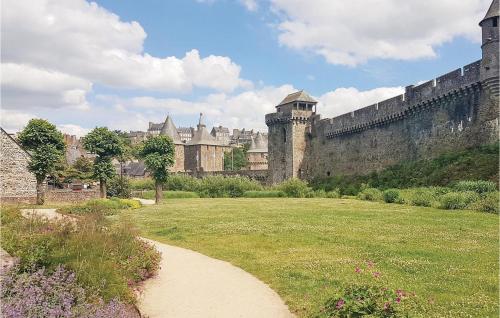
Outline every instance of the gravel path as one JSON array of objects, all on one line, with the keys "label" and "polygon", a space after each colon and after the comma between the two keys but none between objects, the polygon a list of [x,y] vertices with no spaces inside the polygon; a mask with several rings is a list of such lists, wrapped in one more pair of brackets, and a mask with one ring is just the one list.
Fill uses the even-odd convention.
[{"label": "gravel path", "polygon": [[161,268],[157,276],[145,282],[139,301],[139,308],[142,314],[150,318],[157,318],[161,317],[170,318],[216,318],[245,318],[277,318],[294,317],[277,294],[265,284],[246,272],[226,262],[214,259],[193,251],[160,243],[152,240],[146,240],[155,246],[162,254]]},{"label": "gravel path", "polygon": [[[151,318],[288,318],[294,317],[277,294],[265,284],[245,271],[226,262],[209,257],[193,251],[160,243],[155,241],[143,239],[153,245],[162,254],[161,267],[157,276],[144,282],[139,298],[138,306],[142,315]],[[72,218],[58,213],[53,209],[24,209],[20,211],[24,217],[41,216],[50,219]]]}]

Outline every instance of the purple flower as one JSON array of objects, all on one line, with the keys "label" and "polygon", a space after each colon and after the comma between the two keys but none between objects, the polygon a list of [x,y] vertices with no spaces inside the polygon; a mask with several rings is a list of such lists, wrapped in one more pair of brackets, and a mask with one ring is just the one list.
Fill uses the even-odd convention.
[{"label": "purple flower", "polygon": [[336,307],[336,309],[340,309],[344,306],[345,302],[343,299],[339,299],[337,302]]},{"label": "purple flower", "polygon": [[374,272],[372,273],[374,278],[376,278],[380,277],[381,273],[380,275],[380,272]]},{"label": "purple flower", "polygon": [[362,272],[361,268],[357,267],[355,269],[356,274],[357,273],[361,273]]}]

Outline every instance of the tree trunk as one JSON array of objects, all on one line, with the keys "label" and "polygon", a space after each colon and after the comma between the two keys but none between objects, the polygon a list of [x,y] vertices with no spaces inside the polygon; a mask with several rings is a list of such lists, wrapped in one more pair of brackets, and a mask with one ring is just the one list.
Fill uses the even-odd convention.
[{"label": "tree trunk", "polygon": [[155,184],[155,203],[157,204],[159,203],[161,198],[162,198],[162,184],[160,182],[156,181]]},{"label": "tree trunk", "polygon": [[40,180],[37,180],[36,191],[37,192],[36,203],[38,205],[43,205],[45,200],[43,185],[43,181],[45,180],[38,181]]},{"label": "tree trunk", "polygon": [[105,199],[106,197],[106,181],[102,179],[100,181],[100,197]]}]

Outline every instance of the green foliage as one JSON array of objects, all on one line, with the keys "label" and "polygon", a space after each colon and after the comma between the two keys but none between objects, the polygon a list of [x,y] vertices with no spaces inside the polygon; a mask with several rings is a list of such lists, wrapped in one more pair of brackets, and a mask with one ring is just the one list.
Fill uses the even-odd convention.
[{"label": "green foliage", "polygon": [[200,184],[200,179],[195,178],[188,175],[179,174],[175,174],[170,176],[165,184],[165,188],[172,191],[184,191],[195,192],[199,190]]},{"label": "green foliage", "polygon": [[440,208],[449,210],[460,209],[464,209],[471,204],[474,203],[480,199],[480,195],[475,192],[471,191],[467,191],[465,192],[450,192],[443,195],[439,198],[440,204]]},{"label": "green foliage", "polygon": [[362,200],[373,201],[381,201],[383,198],[383,192],[375,188],[368,188],[363,190],[358,194],[358,198]]},{"label": "green foliage", "polygon": [[275,189],[284,193],[288,197],[302,198],[306,197],[307,194],[311,192],[311,188],[309,188],[308,183],[305,181],[295,178],[294,178],[284,181],[275,187]]},{"label": "green foliage", "polygon": [[498,169],[499,155],[499,143],[491,145],[483,146],[476,148],[441,155],[434,159],[428,160],[409,161],[383,169],[382,171],[360,176],[347,176],[339,175],[326,178],[317,178],[310,183],[315,190],[321,188],[328,191],[338,188],[342,195],[356,195],[362,190],[360,186],[364,183],[379,189],[399,188],[399,189],[420,187],[427,186],[447,186],[452,183],[464,180],[488,180],[498,185],[499,173]]},{"label": "green foliage", "polygon": [[243,197],[250,198],[270,198],[285,197],[286,195],[284,192],[280,191],[275,191],[269,190],[271,191],[245,191],[243,195]]},{"label": "green foliage", "polygon": [[400,195],[398,190],[396,189],[388,189],[383,192],[383,198],[384,202],[389,203],[398,203],[400,198]]},{"label": "green foliage", "polygon": [[2,223],[1,239],[3,248],[9,253],[20,258],[20,267],[22,271],[35,269],[42,266],[52,270],[62,264],[68,269],[75,272],[78,282],[91,293],[103,297],[105,301],[115,298],[132,303],[136,300],[132,289],[133,285],[149,277],[157,271],[160,259],[159,253],[151,246],[137,238],[137,234],[130,224],[122,223],[111,224],[99,215],[93,214],[78,219],[76,226],[69,222],[60,221],[55,222],[39,219],[12,218],[7,222]]},{"label": "green foliage", "polygon": [[436,199],[435,193],[430,189],[422,188],[418,188],[413,190],[410,192],[409,200],[407,200],[411,205],[418,206],[431,207],[433,203]]},{"label": "green foliage", "polygon": [[107,195],[111,197],[128,198],[130,198],[131,194],[130,183],[129,179],[125,177],[121,177],[115,176],[116,177],[112,178],[108,184],[107,189]]},{"label": "green foliage", "polygon": [[[199,198],[199,197],[198,193],[194,192],[184,191],[163,191],[163,197],[169,199],[176,199],[195,198]],[[145,191],[139,196],[145,199],[154,199],[155,197],[155,192],[153,191]]]},{"label": "green foliage", "polygon": [[[132,190],[153,190],[155,189],[155,185],[153,180],[149,178],[132,178],[134,179],[130,179],[130,186]],[[173,177],[172,175],[169,179]]]},{"label": "green foliage", "polygon": [[95,154],[99,157],[104,158],[104,157],[111,158],[118,156],[122,153],[121,140],[115,132],[111,131],[105,127],[95,127],[92,131],[82,138],[82,142],[85,149],[90,152]]},{"label": "green foliage", "polygon": [[82,204],[64,207],[59,209],[60,212],[68,214],[77,214],[81,215],[88,214],[94,214],[111,215],[115,214],[121,210],[131,207],[135,208],[136,204],[131,205],[130,201],[134,201],[136,200],[131,200],[115,198],[109,199],[97,199],[89,200],[83,203]]},{"label": "green foliage", "polygon": [[138,200],[130,199],[126,199],[123,198],[119,199],[119,202],[124,205],[131,209],[137,209],[141,207],[142,206],[140,202]]},{"label": "green foliage", "polygon": [[174,164],[175,148],[174,144],[171,138],[167,136],[160,135],[149,138],[142,144],[139,154],[144,160],[145,165],[151,174],[154,180],[162,184],[167,181],[169,168]]},{"label": "green foliage", "polygon": [[34,173],[38,182],[43,182],[48,174],[52,173],[64,154],[65,146],[63,136],[54,125],[43,119],[31,119],[23,130],[19,135],[18,139],[21,144],[26,150],[30,151],[32,156],[28,166],[29,170]]},{"label": "green foliage", "polygon": [[116,172],[114,166],[113,166],[111,158],[107,157],[98,157],[95,159],[94,166],[94,172],[93,174],[94,178],[98,179],[99,180],[104,181],[108,180],[112,178],[116,175]]},{"label": "green foliage", "polygon": [[224,154],[224,170],[233,170],[235,171],[243,169],[248,165],[246,153],[246,148],[232,148],[232,151],[226,152]]},{"label": "green foliage", "polygon": [[484,180],[472,181],[469,180],[465,181],[461,181],[456,184],[455,183],[454,189],[458,191],[473,191],[479,194],[484,194],[489,192],[493,192],[497,190],[497,187],[495,183],[490,181],[482,181]]},{"label": "green foliage", "polygon": [[244,192],[254,190],[261,190],[262,186],[256,181],[249,179],[250,178],[232,176],[228,177],[220,176],[209,176],[202,179],[201,180],[198,192],[201,197],[221,198],[224,197],[239,197],[243,196]]},{"label": "green foliage", "polygon": [[494,192],[490,192],[484,195],[481,199],[474,203],[470,204],[469,208],[479,211],[498,214],[500,209],[499,204],[499,193],[500,192],[496,191]]}]

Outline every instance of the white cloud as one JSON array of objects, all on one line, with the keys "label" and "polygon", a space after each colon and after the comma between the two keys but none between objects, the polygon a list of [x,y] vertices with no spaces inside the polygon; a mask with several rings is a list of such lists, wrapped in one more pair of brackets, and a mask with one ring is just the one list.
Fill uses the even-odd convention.
[{"label": "white cloud", "polygon": [[86,135],[90,130],[91,129],[84,128],[78,125],[70,124],[61,124],[63,125],[58,125],[57,128],[63,133],[71,135],[76,135],[77,137],[81,137]]},{"label": "white cloud", "polygon": [[256,0],[240,0],[240,1],[247,10],[252,11],[256,11],[258,8],[258,4]]},{"label": "white cloud", "polygon": [[382,101],[404,93],[404,87],[383,87],[364,91],[360,91],[353,87],[349,88],[338,88],[333,91],[328,92],[319,97],[318,112],[324,117],[333,117],[347,113]]},{"label": "white cloud", "polygon": [[90,108],[86,98],[87,93],[91,91],[93,85],[89,81],[73,76],[59,72],[46,70],[23,64],[5,63],[1,65],[2,108],[19,109],[45,107],[50,108],[71,107],[84,110]]},{"label": "white cloud", "polygon": [[20,130],[25,127],[29,120],[37,117],[30,113],[20,112],[13,110],[1,109],[0,111],[0,126],[9,133],[14,133]]},{"label": "white cloud", "polygon": [[68,74],[93,82],[115,87],[125,88],[183,92],[188,91],[195,87],[209,88],[224,91],[230,91],[240,86],[248,86],[248,82],[240,79],[240,67],[227,57],[211,56],[201,58],[197,50],[188,51],[183,58],[171,57],[155,57],[143,52],[143,43],[147,34],[138,22],[121,22],[120,17],[106,10],[93,2],[89,3],[83,0],[52,1],[48,0],[31,1],[25,0],[4,0],[2,4],[2,63],[30,64],[42,68]]},{"label": "white cloud", "polygon": [[456,37],[462,36],[477,41],[481,38],[478,24],[488,8],[491,0],[469,0],[465,1],[447,0],[426,0],[412,1],[390,0],[311,0],[307,1],[297,0],[271,0],[272,8],[280,19],[278,26],[280,43],[295,50],[311,52],[323,56],[329,63],[354,66],[375,58],[409,60],[436,57],[436,47]]}]

